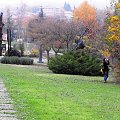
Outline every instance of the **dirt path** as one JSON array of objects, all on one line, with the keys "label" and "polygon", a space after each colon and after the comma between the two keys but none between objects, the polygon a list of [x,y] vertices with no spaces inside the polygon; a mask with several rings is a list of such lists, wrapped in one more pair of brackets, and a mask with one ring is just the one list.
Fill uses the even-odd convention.
[{"label": "dirt path", "polygon": [[2,79],[0,79],[0,120],[18,120],[16,117],[15,113],[16,113],[14,109],[13,108],[12,101],[9,97],[9,94],[8,94]]}]

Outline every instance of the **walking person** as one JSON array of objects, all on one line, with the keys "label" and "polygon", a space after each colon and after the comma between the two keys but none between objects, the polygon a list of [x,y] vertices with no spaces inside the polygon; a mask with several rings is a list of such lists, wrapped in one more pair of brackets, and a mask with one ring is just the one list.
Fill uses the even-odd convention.
[{"label": "walking person", "polygon": [[108,58],[104,58],[103,61],[103,67],[104,79],[104,83],[106,83],[109,76],[109,62]]}]

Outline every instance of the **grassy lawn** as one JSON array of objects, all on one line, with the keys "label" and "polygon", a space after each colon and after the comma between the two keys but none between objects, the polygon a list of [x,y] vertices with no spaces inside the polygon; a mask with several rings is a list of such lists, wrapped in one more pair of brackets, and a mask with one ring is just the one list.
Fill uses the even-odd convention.
[{"label": "grassy lawn", "polygon": [[120,120],[120,87],[119,85],[115,85],[111,83],[103,83],[102,79],[104,78],[100,77],[89,77],[74,75],[68,75],[54,74],[51,72],[45,67],[21,67],[9,65],[4,65],[0,64],[0,78],[4,79],[4,82],[9,92],[11,97],[14,101],[14,105],[17,112],[18,118],[21,120]]}]

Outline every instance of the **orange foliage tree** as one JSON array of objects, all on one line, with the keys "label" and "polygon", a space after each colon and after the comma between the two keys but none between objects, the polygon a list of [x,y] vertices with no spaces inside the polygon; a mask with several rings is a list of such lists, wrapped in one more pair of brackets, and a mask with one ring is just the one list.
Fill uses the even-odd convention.
[{"label": "orange foliage tree", "polygon": [[73,12],[73,18],[75,21],[79,21],[83,23],[83,24],[86,28],[89,34],[89,37],[93,37],[93,35],[95,35],[97,27],[97,22],[96,9],[90,5],[87,1],[84,1],[79,7],[75,8],[75,10]]}]

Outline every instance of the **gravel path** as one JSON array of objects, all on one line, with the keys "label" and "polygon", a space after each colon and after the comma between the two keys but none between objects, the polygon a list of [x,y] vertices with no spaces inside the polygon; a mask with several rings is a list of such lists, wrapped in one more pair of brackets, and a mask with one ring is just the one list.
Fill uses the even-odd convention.
[{"label": "gravel path", "polygon": [[15,111],[13,108],[12,104],[12,100],[9,98],[9,94],[8,94],[2,79],[0,79],[0,120],[19,120],[16,118]]}]

